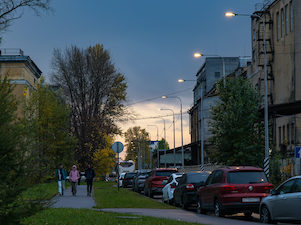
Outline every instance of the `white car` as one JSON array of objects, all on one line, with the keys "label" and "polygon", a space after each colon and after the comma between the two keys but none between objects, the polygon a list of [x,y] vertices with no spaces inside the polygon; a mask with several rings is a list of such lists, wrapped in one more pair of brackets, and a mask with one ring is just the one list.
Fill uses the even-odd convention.
[{"label": "white car", "polygon": [[183,175],[182,174],[176,173],[172,174],[171,175],[167,181],[167,183],[162,190],[163,193],[162,198],[163,202],[166,202],[171,204],[173,200],[173,195],[175,188],[178,183],[179,178]]},{"label": "white car", "polygon": [[121,173],[119,177],[119,185],[118,183],[119,187],[122,187],[122,183],[126,173]]}]

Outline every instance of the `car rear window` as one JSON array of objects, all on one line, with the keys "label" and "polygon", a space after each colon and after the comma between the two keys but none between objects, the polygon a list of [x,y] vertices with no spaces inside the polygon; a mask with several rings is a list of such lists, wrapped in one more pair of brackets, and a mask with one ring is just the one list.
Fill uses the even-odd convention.
[{"label": "car rear window", "polygon": [[174,173],[175,173],[177,172],[173,170],[171,171],[156,171],[155,176],[169,176]]},{"label": "car rear window", "polygon": [[137,173],[126,173],[125,178],[133,178],[136,174]]},{"label": "car rear window", "polygon": [[228,183],[235,184],[249,184],[264,183],[268,182],[265,174],[263,173],[265,172],[257,171],[239,171],[235,172],[229,172],[227,178]]},{"label": "car rear window", "polygon": [[198,173],[194,174],[188,174],[187,177],[187,182],[190,183],[200,183],[202,181],[206,181],[206,180],[208,176],[208,174],[205,174]]},{"label": "car rear window", "polygon": [[132,162],[120,162],[120,166],[124,167],[127,168],[125,167],[129,167],[133,166],[133,163]]}]

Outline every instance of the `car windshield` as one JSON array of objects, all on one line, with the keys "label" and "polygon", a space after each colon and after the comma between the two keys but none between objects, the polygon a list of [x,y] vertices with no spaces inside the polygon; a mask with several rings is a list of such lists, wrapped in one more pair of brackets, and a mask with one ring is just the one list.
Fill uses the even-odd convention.
[{"label": "car windshield", "polygon": [[238,171],[236,172],[229,172],[227,178],[228,183],[235,184],[249,184],[262,183],[266,183],[267,181],[266,174],[265,176],[264,172],[258,171]]},{"label": "car windshield", "polygon": [[159,176],[169,176],[174,173],[177,172],[173,170],[171,171],[156,171],[156,174],[154,175]]},{"label": "car windshield", "polygon": [[133,166],[133,163],[131,162],[121,162],[120,165],[122,167],[126,167],[124,168],[129,167]]},{"label": "car windshield", "polygon": [[137,173],[126,173],[125,178],[133,178],[136,174]]},{"label": "car windshield", "polygon": [[187,182],[190,183],[201,183],[199,182],[203,181],[205,182],[208,176],[208,174],[194,173],[196,174],[187,174]]}]

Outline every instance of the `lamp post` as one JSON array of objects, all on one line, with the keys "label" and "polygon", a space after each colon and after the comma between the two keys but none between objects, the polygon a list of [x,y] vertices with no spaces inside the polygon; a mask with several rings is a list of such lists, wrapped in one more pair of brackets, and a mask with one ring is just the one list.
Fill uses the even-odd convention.
[{"label": "lamp post", "polygon": [[[156,125],[146,125],[149,127],[156,127],[157,131],[157,142],[158,140],[158,126]],[[152,153],[150,149],[150,169],[152,169]]]},{"label": "lamp post", "polygon": [[209,54],[211,55],[207,54],[203,54],[199,52],[195,52],[194,54],[194,58],[199,58],[203,56],[207,56],[211,57],[209,56],[216,57],[220,57],[222,61],[223,78],[223,84],[225,88],[226,84],[226,82],[225,78],[226,80],[225,68],[225,64],[224,57],[223,57],[220,55],[212,54],[214,55]]},{"label": "lamp post", "polygon": [[182,167],[184,170],[184,154],[183,139],[183,126],[182,111],[182,101],[180,97],[176,96],[162,96],[162,99],[170,98],[174,98],[179,100],[180,104],[180,108],[181,122],[181,142],[182,148],[181,146],[182,158]]},{"label": "lamp post", "polygon": [[227,17],[241,16],[254,17],[260,19],[263,24],[264,28],[264,44],[263,42],[264,50],[264,114],[265,134],[265,150],[264,169],[266,174],[269,178],[269,142],[268,113],[268,98],[267,69],[267,59],[266,40],[266,31],[265,18],[256,14],[239,14],[231,12],[226,12],[225,15]]},{"label": "lamp post", "polygon": [[[203,87],[201,83],[201,168],[204,169],[204,128],[203,119],[204,121],[203,112]],[[181,83],[188,81],[192,81],[194,82],[197,80],[191,80],[181,79],[182,78],[178,79],[178,82]],[[198,164],[199,162],[199,153],[198,155]],[[196,52],[195,54],[197,54]]]},{"label": "lamp post", "polygon": [[174,158],[174,167],[176,167],[176,160],[175,145],[175,114],[173,110],[171,109],[163,108],[159,110],[164,110],[171,111],[173,114],[173,140],[174,144],[173,142],[174,146],[173,154]]}]

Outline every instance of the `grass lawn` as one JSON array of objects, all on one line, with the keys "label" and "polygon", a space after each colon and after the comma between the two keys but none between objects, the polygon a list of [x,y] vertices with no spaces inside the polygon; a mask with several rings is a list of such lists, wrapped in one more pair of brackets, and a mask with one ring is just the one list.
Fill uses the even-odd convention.
[{"label": "grass lawn", "polygon": [[94,188],[95,200],[97,204],[95,208],[147,208],[168,209],[172,209],[175,207],[157,201],[144,196],[135,192],[122,188],[121,187],[118,193],[117,184],[112,182],[95,182]]},{"label": "grass lawn", "polygon": [[[191,223],[181,222],[174,220],[163,219],[161,218],[146,217],[130,215],[113,213],[106,213],[93,210],[83,209],[66,209],[63,208],[59,209],[50,209],[44,210],[31,217],[26,219],[23,223],[25,225],[80,225],[93,225],[97,224],[108,225],[179,225],[177,224],[186,225],[198,225],[195,223]],[[125,216],[134,217],[138,217],[138,219],[133,219],[119,218],[122,217],[127,217]]]}]

